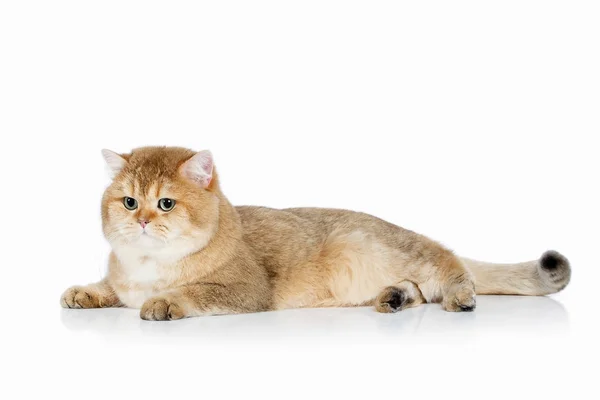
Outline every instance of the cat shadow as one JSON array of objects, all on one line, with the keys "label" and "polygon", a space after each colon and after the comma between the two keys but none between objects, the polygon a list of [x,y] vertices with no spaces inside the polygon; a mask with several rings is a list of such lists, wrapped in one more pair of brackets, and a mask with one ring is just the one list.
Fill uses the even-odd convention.
[{"label": "cat shadow", "polygon": [[550,297],[492,296],[478,296],[477,311],[466,313],[451,313],[443,311],[439,304],[429,304],[405,310],[395,314],[379,314],[370,307],[347,308],[298,309],[250,314],[190,318],[177,321],[161,322],[142,321],[138,310],[126,309],[61,310],[61,323],[69,330],[75,332],[92,332],[110,339],[138,339],[178,341],[205,339],[212,341],[262,341],[271,342],[297,340],[314,340],[326,338],[337,343],[348,341],[353,342],[361,338],[397,339],[401,337],[419,339],[437,337],[446,340],[468,340],[474,337],[499,334],[543,335],[566,334],[569,329],[569,316],[562,304]]},{"label": "cat shadow", "polygon": [[448,340],[469,340],[475,337],[482,337],[492,335],[532,335],[537,337],[542,336],[563,335],[569,333],[569,313],[561,303],[550,297],[508,296],[477,296],[477,308],[475,312],[453,313],[444,311],[439,304],[430,304],[403,311],[401,317],[397,320],[384,320],[377,316],[380,330],[392,334],[403,334],[416,336],[420,338],[435,337],[442,337]]}]

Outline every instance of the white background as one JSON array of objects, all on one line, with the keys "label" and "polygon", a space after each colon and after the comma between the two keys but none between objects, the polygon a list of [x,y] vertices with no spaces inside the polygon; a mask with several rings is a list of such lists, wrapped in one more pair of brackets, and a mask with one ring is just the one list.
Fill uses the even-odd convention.
[{"label": "white background", "polygon": [[[564,398],[580,391],[589,399],[597,395],[599,239],[600,30],[598,1],[258,1],[189,2],[119,1],[86,2],[80,1],[7,1],[0,4],[1,253],[3,314],[1,331],[2,398],[50,397],[75,398],[331,398]],[[380,315],[369,309],[301,310],[156,323],[140,321],[136,310],[60,310],[59,295],[69,286],[98,280],[103,274],[109,249],[102,236],[99,212],[101,194],[108,183],[100,148],[124,152],[142,145],[174,145],[213,150],[224,190],[234,204],[338,207],[368,212],[439,240],[462,255],[493,261],[519,261],[537,258],[547,248],[557,248],[573,262],[573,281],[565,291],[549,298],[479,297],[476,313],[449,314],[433,304],[394,315]]]}]

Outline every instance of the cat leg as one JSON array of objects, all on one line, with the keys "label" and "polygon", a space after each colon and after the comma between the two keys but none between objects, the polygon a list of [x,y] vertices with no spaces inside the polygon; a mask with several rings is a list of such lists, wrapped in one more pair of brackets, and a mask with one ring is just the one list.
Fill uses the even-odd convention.
[{"label": "cat leg", "polygon": [[213,283],[201,283],[182,286],[155,297],[148,299],[142,306],[140,313],[141,319],[158,321],[165,320],[174,320],[187,317],[258,312],[270,309],[270,295],[267,290],[263,290],[246,284],[239,283],[228,285]]},{"label": "cat leg", "polygon": [[63,308],[75,308],[79,309],[113,307],[117,307],[122,306],[122,304],[111,286],[104,279],[103,281],[85,286],[74,286],[66,290],[61,297],[60,303]]},{"label": "cat leg", "polygon": [[418,305],[426,302],[420,290],[417,285],[410,281],[403,281],[393,286],[388,286],[382,290],[375,300],[375,307],[378,312],[387,313],[394,313],[410,307],[414,307]]},{"label": "cat leg", "polygon": [[437,275],[440,280],[440,285],[442,293],[442,306],[444,310],[454,312],[472,311],[476,308],[475,289],[475,284],[473,276],[460,259],[453,255],[449,256],[438,266],[439,270]]}]

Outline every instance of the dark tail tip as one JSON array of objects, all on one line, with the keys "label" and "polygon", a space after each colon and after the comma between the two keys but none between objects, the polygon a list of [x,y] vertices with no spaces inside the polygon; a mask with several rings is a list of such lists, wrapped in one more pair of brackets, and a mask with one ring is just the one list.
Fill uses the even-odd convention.
[{"label": "dark tail tip", "polygon": [[540,260],[541,267],[545,270],[550,272],[569,267],[569,263],[566,257],[554,250],[546,251],[542,256]]},{"label": "dark tail tip", "polygon": [[551,250],[544,253],[540,259],[539,263],[541,270],[545,272],[542,276],[548,287],[555,291],[562,290],[569,283],[571,275],[571,269],[570,264],[567,258],[558,252],[553,250]]}]

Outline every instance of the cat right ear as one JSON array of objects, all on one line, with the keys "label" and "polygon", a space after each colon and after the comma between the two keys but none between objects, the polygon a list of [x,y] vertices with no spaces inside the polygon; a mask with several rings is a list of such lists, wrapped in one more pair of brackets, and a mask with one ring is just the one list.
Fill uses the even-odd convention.
[{"label": "cat right ear", "polygon": [[123,169],[127,162],[123,157],[116,153],[107,149],[103,149],[102,154],[107,164],[108,170],[112,179]]}]

